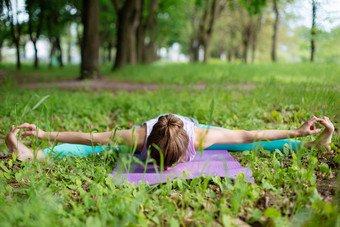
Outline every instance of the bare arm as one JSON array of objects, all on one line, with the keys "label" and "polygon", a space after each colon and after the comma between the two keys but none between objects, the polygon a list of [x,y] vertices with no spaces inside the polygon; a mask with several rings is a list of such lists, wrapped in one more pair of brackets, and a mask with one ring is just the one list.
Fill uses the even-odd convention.
[{"label": "bare arm", "polygon": [[46,132],[38,128],[33,124],[24,123],[24,124],[18,126],[19,129],[28,129],[22,132],[22,138],[29,136],[35,136],[41,140],[47,139],[47,140],[65,143],[79,144],[92,145],[102,145],[107,144],[115,138],[116,138],[120,145],[126,145],[130,146],[131,144],[135,142],[136,138],[138,138],[137,145],[138,150],[144,145],[145,135],[145,129],[146,128],[142,127],[134,131],[134,136],[132,141],[133,130],[117,130],[115,136],[113,131],[104,132],[98,133],[92,133],[70,132]]},{"label": "bare arm", "polygon": [[196,128],[195,131],[195,139],[196,137],[195,146],[197,149],[202,145],[204,149],[214,144],[230,144],[251,143],[255,141],[274,140],[284,139],[289,138],[300,137],[314,134],[320,132],[320,129],[316,129],[315,122],[319,122],[323,119],[312,117],[298,129],[294,130],[256,130],[252,131],[240,130],[216,129],[202,129]]}]

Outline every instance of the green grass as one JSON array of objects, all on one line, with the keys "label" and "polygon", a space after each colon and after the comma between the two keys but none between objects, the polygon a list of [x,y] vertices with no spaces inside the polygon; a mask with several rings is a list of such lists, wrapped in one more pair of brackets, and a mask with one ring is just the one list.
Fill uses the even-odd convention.
[{"label": "green grass", "polygon": [[47,64],[41,63],[39,65],[39,69],[35,70],[32,63],[23,62],[21,70],[17,70],[14,64],[8,63],[0,64],[0,70],[3,70],[2,74],[6,75],[15,75],[22,78],[23,82],[38,81],[47,81],[59,79],[75,79],[79,77],[80,70],[78,65],[66,65],[60,69],[58,66],[54,66],[50,69]]},{"label": "green grass", "polygon": [[[287,63],[267,64],[226,64],[222,62],[211,64],[180,64],[161,62],[150,65],[146,65],[128,66],[121,70],[111,72],[112,64],[101,64],[101,74],[114,80],[119,80],[135,82],[149,83],[188,84],[201,82],[210,83],[220,82],[257,83],[262,83],[272,81],[285,84],[298,83],[310,83],[339,88],[340,82],[340,65],[336,64],[306,63],[301,63],[291,64]],[[34,70],[31,64],[23,64],[22,70],[16,70],[13,64],[6,64],[0,65],[0,70],[9,70],[13,74],[18,75],[29,81],[35,80],[44,81],[59,79],[75,79],[79,77],[80,70],[79,65],[67,65],[62,68],[55,66],[50,70],[46,64],[41,64],[40,70]]]},{"label": "green grass", "polygon": [[[239,218],[248,224],[310,226],[339,226],[339,157],[340,136],[337,131],[333,139],[333,153],[304,149],[292,154],[289,150],[271,154],[262,150],[232,154],[243,164],[252,169],[256,184],[249,184],[240,179],[233,181],[216,177],[203,177],[188,181],[180,180],[160,186],[136,185],[118,186],[109,175],[116,164],[116,156],[111,153],[80,158],[65,158],[44,163],[20,163],[11,156],[3,157],[0,163],[0,226],[41,226],[120,225],[227,225]],[[330,117],[338,130],[340,109],[339,76],[340,67],[336,65],[306,64],[229,65],[217,64],[207,65],[199,64],[157,64],[149,66],[132,66],[111,74],[108,64],[102,68],[102,73],[113,79],[143,82],[177,83],[183,85],[183,89],[168,87],[155,92],[115,93],[107,92],[44,90],[35,91],[18,88],[9,77],[0,90],[0,133],[5,135],[11,124],[29,122],[37,124],[45,130],[100,131],[110,130],[116,127],[128,128],[165,112],[171,112],[194,117],[204,124],[213,124],[233,129],[289,129],[298,127],[312,115]],[[77,76],[77,66],[68,66],[63,69],[30,71],[24,65],[23,74],[57,78],[60,73],[65,79]],[[191,83],[203,82],[208,85],[204,91],[193,88]],[[32,145],[34,149],[47,146],[45,142],[33,141]],[[249,83],[256,85],[242,87],[229,85]],[[0,151],[6,153],[6,145],[0,144]],[[49,95],[42,104],[34,108],[45,96]],[[306,140],[315,139],[313,135]],[[213,109],[213,118],[209,117]]]},{"label": "green grass", "polygon": [[224,64],[220,63],[210,64],[175,64],[159,63],[154,65],[144,66],[130,66],[116,72],[110,72],[106,66],[103,66],[103,74],[109,76],[114,79],[125,80],[140,82],[180,83],[183,84],[201,82],[218,82],[222,81],[239,82],[261,83],[269,81],[275,81],[286,84],[295,83],[315,83],[325,85],[340,85],[340,66],[335,64],[289,64],[279,63],[274,65],[270,64],[252,64],[248,65],[242,64]]}]

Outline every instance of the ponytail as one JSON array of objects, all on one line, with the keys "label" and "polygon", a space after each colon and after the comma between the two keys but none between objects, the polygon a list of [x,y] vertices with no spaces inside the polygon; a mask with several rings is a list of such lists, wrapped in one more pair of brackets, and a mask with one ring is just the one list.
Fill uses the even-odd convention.
[{"label": "ponytail", "polygon": [[158,165],[160,165],[161,159],[160,161],[161,156],[158,149],[157,149],[151,144],[156,144],[161,150],[163,154],[164,164],[165,168],[171,166],[182,158],[186,157],[187,150],[189,141],[189,137],[184,128],[184,124],[182,120],[178,118],[171,114],[159,117],[158,122],[154,125],[152,130],[147,140],[147,147],[150,148],[151,154],[150,152],[151,157],[155,160]]}]

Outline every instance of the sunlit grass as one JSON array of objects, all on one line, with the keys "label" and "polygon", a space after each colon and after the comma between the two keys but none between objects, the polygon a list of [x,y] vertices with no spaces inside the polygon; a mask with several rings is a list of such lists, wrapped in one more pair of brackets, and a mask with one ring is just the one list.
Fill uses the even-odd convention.
[{"label": "sunlit grass", "polygon": [[[102,75],[110,78],[114,80],[149,83],[170,83],[183,84],[203,82],[208,83],[214,82],[263,83],[270,81],[287,84],[296,83],[310,83],[339,88],[340,80],[340,67],[338,64],[304,63],[299,63],[293,64],[289,63],[265,64],[251,64],[216,62],[213,64],[174,63],[164,62],[158,62],[148,65],[128,66],[120,70],[112,71],[112,63],[102,64],[100,70]],[[79,78],[80,72],[80,65],[66,65],[62,68],[55,66],[50,70],[46,64],[41,64],[40,70],[34,70],[32,65],[25,63],[20,71],[15,69],[14,64],[6,64],[0,65],[0,69],[9,70],[13,74],[26,78],[27,81],[37,80],[44,81],[59,79],[74,79]]]}]

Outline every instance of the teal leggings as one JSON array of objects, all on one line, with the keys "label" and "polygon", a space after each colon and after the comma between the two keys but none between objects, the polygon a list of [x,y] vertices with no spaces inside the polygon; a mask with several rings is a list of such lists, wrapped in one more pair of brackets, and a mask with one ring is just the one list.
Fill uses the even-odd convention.
[{"label": "teal leggings", "polygon": [[[301,145],[301,141],[296,140],[292,139],[285,139],[281,140],[265,141],[242,144],[220,144],[212,145],[204,150],[223,150],[236,151],[255,150],[261,147],[265,150],[268,150],[272,152],[278,149],[282,151],[283,147],[287,145],[295,151],[299,149]],[[109,150],[111,148],[108,146],[94,146],[75,144],[70,144],[64,143],[54,147],[43,149],[46,156],[51,153],[53,157],[74,156],[79,157],[83,157],[92,154],[101,153]],[[199,124],[199,128],[209,129],[218,128],[222,127],[211,126],[207,125]],[[125,146],[120,146],[121,149]]]}]

